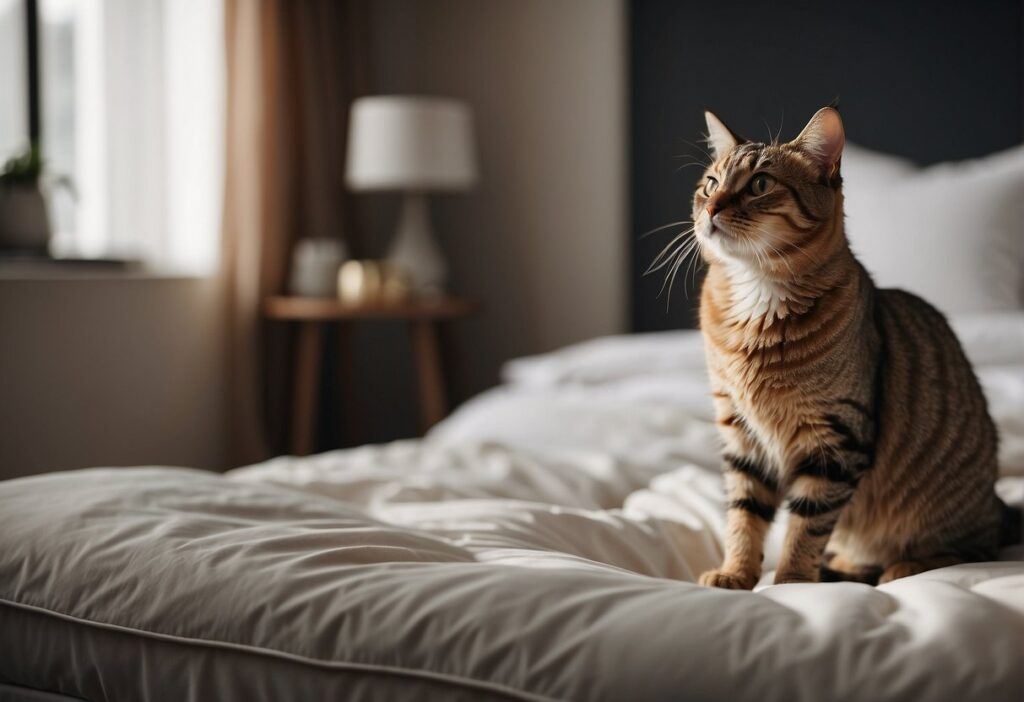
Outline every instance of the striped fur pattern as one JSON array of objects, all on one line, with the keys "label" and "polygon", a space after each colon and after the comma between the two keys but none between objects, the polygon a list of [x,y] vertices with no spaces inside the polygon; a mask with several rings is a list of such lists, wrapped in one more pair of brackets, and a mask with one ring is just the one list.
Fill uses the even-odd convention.
[{"label": "striped fur pattern", "polygon": [[709,112],[707,118],[714,158],[694,197],[695,236],[709,268],[702,290],[700,315],[718,424],[724,444],[723,462],[729,502],[724,563],[700,578],[703,585],[750,590],[761,577],[764,536],[778,509],[787,508],[790,518],[775,583],[811,582],[827,576],[883,582],[944,565],[995,558],[1002,506],[995,494],[997,435],[979,384],[957,340],[941,314],[925,301],[901,290],[879,290],[852,254],[844,232],[840,163],[844,137],[839,112],[828,107],[817,113],[797,139],[785,144],[742,141]]}]

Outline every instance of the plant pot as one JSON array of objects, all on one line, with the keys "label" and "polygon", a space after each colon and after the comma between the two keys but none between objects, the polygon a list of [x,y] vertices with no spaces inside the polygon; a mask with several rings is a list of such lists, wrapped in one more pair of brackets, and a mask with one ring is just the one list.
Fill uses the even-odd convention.
[{"label": "plant pot", "polygon": [[43,254],[47,252],[51,234],[44,196],[36,185],[6,184],[0,183],[0,251]]}]

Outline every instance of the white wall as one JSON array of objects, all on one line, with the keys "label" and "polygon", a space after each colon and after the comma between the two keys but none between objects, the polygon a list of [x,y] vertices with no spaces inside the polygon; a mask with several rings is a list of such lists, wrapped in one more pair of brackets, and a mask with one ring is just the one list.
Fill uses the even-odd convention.
[{"label": "white wall", "polygon": [[[498,366],[509,357],[553,349],[570,342],[625,330],[627,260],[625,11],[621,0],[380,0],[372,5],[375,87],[382,93],[438,94],[465,99],[475,111],[482,170],[480,186],[470,193],[434,197],[434,220],[442,244],[452,262],[455,289],[484,301],[485,312],[479,319],[459,327],[464,387],[473,392],[496,382]],[[393,221],[385,216],[378,238],[386,240]]]},{"label": "white wall", "polygon": [[213,279],[143,278],[127,276],[21,280],[0,279],[0,479],[48,471],[100,465],[166,464],[216,468],[222,463],[221,347],[216,283]]}]

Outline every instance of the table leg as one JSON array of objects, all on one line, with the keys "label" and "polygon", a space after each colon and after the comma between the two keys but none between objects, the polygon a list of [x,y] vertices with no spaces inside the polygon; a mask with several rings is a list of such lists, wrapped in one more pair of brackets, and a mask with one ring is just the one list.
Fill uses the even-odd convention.
[{"label": "table leg", "polygon": [[315,445],[318,410],[318,393],[321,371],[322,338],[323,332],[321,324],[316,322],[298,322],[295,356],[292,419],[291,452],[295,455],[310,455],[315,449]]},{"label": "table leg", "polygon": [[434,322],[426,320],[415,320],[410,323],[410,327],[419,386],[421,417],[420,423],[421,431],[425,432],[444,417],[447,409],[447,402],[437,332]]},{"label": "table leg", "polygon": [[356,401],[355,382],[356,377],[353,330],[348,322],[340,322],[336,328],[336,350],[337,368],[336,377],[338,404],[338,413],[342,416],[338,428],[341,433],[341,446],[352,446],[361,444],[361,434],[360,409]]}]

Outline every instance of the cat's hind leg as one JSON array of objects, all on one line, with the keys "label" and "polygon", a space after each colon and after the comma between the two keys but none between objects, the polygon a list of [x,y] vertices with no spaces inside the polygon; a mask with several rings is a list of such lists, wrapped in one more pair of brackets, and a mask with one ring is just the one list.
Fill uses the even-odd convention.
[{"label": "cat's hind leg", "polygon": [[858,565],[841,554],[826,552],[820,568],[820,582],[858,582],[871,585],[876,585],[883,570],[880,566],[868,566]]},{"label": "cat's hind leg", "polygon": [[883,571],[877,584],[884,584],[902,578],[918,574],[930,570],[955,565],[966,562],[963,557],[955,555],[942,555],[917,559],[903,560],[888,564]]},{"label": "cat's hind leg", "polygon": [[895,558],[887,563],[879,582],[881,584],[927,571],[964,563],[992,561],[998,559],[999,523],[995,516],[976,525],[968,535],[960,538],[954,544],[944,548],[941,552],[923,556],[911,555]]}]

